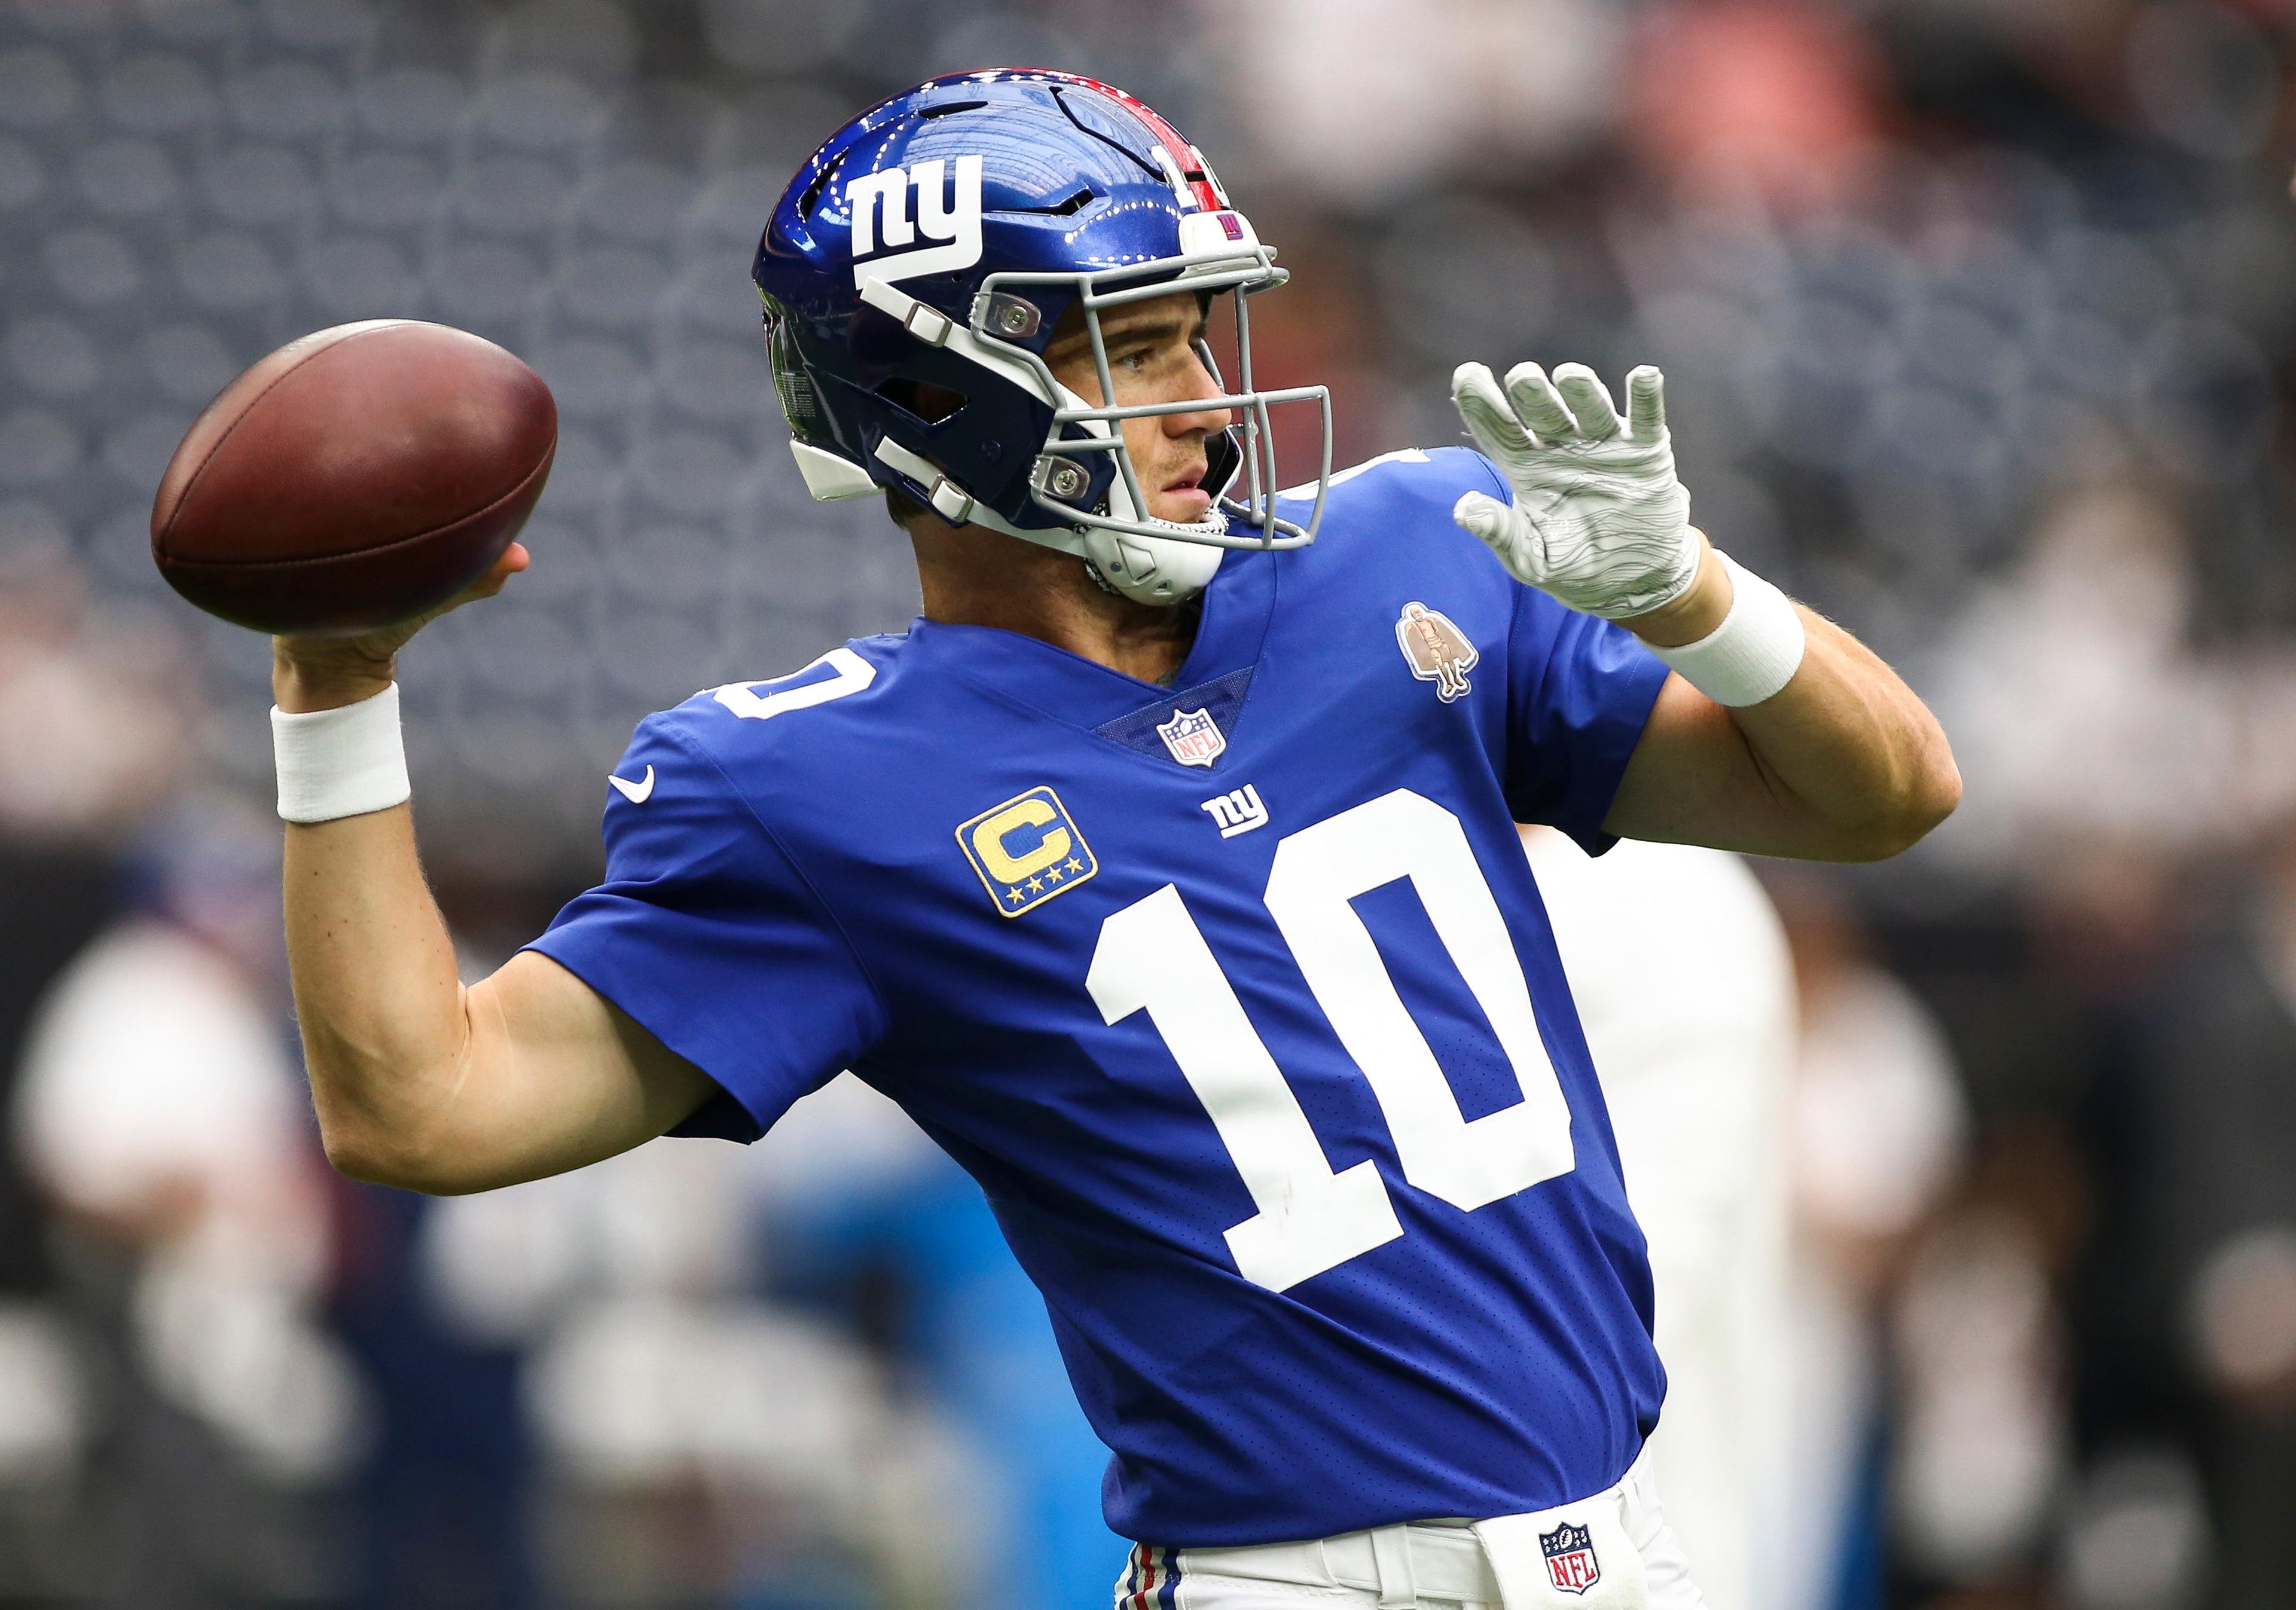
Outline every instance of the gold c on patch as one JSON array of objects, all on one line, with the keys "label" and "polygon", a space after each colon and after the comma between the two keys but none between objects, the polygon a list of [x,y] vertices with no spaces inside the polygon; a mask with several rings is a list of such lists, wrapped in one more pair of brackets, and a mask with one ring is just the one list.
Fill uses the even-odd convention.
[{"label": "gold c on patch", "polygon": [[1099,869],[1092,852],[1051,787],[1038,786],[964,822],[955,836],[999,911],[1007,918],[1016,917],[1092,877]]}]

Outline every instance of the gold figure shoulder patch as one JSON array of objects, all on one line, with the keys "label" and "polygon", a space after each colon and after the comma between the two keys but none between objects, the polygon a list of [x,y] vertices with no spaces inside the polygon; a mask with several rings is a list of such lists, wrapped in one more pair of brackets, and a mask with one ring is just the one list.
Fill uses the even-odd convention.
[{"label": "gold figure shoulder patch", "polygon": [[1416,601],[1406,604],[1395,626],[1397,641],[1414,677],[1435,682],[1440,700],[1452,703],[1470,691],[1468,674],[1479,661],[1479,651],[1463,631],[1446,615]]}]

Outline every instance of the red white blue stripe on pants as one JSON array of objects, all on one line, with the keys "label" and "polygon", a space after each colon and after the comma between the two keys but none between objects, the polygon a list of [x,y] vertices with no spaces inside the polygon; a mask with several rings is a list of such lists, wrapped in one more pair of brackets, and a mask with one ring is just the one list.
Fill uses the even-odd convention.
[{"label": "red white blue stripe on pants", "polygon": [[1135,1543],[1128,1557],[1128,1569],[1116,1599],[1116,1610],[1176,1610],[1175,1594],[1181,1574],[1171,1549]]}]

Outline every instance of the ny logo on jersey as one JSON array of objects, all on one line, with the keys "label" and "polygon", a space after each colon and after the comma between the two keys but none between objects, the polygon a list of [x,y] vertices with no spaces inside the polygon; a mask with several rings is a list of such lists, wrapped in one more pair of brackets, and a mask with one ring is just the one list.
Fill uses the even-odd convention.
[{"label": "ny logo on jersey", "polygon": [[[953,176],[942,158],[919,161],[908,168],[892,168],[851,179],[843,193],[852,212],[851,247],[857,288],[872,280],[890,282],[968,268],[982,257],[982,157],[973,154],[955,157]],[[916,247],[917,236],[943,244]],[[914,189],[916,204],[913,219],[908,201]]]},{"label": "ny logo on jersey", "polygon": [[1171,722],[1159,724],[1155,730],[1174,759],[1184,765],[1210,767],[1226,748],[1226,738],[1207,707],[1186,713],[1176,709]]},{"label": "ny logo on jersey", "polygon": [[1210,815],[1223,838],[1228,838],[1266,825],[1268,820],[1268,813],[1254,786],[1249,784],[1228,793],[1201,802],[1200,808]]},{"label": "ny logo on jersey", "polygon": [[1552,1583],[1558,1590],[1582,1596],[1601,1581],[1601,1572],[1592,1543],[1589,1527],[1564,1523],[1552,1532],[1541,1533],[1539,1539]]},{"label": "ny logo on jersey", "polygon": [[1471,691],[1467,674],[1479,661],[1479,650],[1448,617],[1415,601],[1406,604],[1395,625],[1397,642],[1414,677],[1436,682],[1439,698],[1445,703],[1455,701]]}]

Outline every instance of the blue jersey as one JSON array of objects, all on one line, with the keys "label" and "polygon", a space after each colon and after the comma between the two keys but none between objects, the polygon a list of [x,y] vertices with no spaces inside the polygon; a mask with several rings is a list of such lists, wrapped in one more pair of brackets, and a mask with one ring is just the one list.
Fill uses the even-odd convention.
[{"label": "blue jersey", "polygon": [[1334,484],[1319,541],[1300,552],[1229,552],[1206,593],[1193,650],[1168,689],[1000,629],[918,620],[906,634],[854,642],[793,676],[712,690],[640,724],[604,816],[608,871],[535,942],[723,1087],[685,1131],[754,1138],[801,1096],[847,1067],[893,1099],[980,1182],[1020,1261],[1043,1293],[1084,1412],[1113,1452],[1103,1500],[1118,1533],[1177,1548],[1302,1539],[1413,1518],[1508,1515],[1583,1498],[1621,1477],[1656,1418],[1664,1381],[1651,1340],[1651,1281],[1596,1081],[1515,822],[1552,822],[1592,849],[1666,671],[1626,633],[1515,583],[1449,513],[1463,491],[1507,492],[1476,454],[1392,454]]}]

